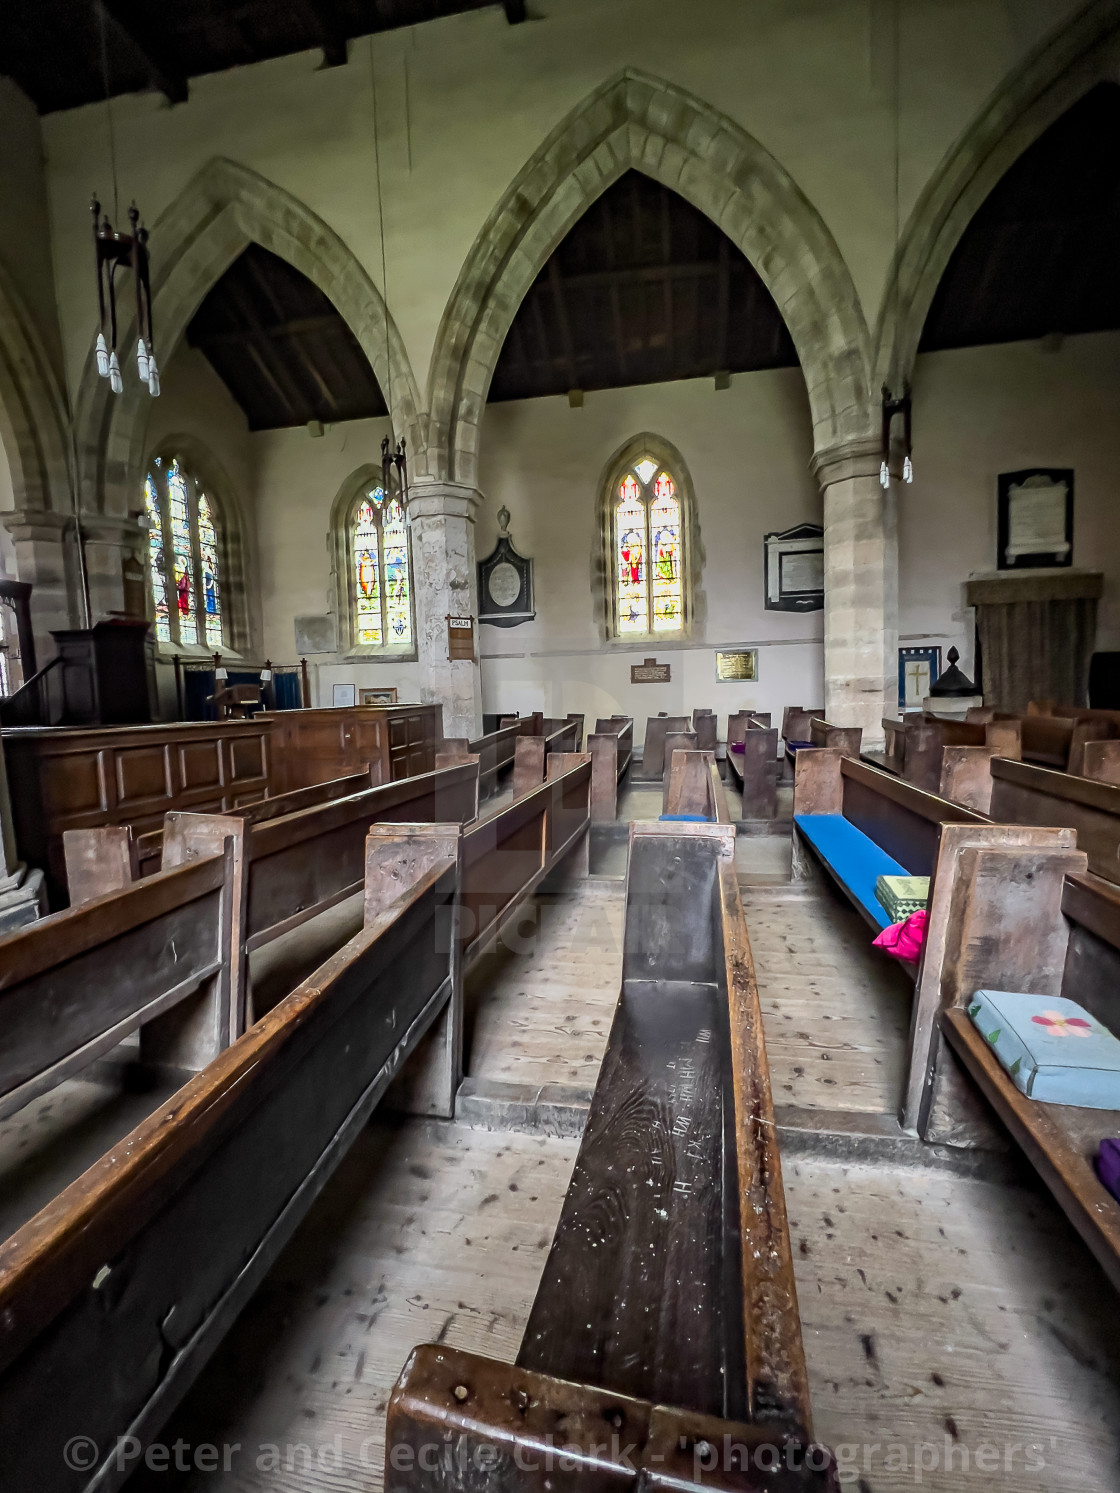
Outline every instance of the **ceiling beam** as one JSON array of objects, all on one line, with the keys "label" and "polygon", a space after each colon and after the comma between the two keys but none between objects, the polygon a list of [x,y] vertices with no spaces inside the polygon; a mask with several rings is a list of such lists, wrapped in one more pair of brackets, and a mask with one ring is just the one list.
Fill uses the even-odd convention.
[{"label": "ceiling beam", "polygon": [[295,8],[315,37],[315,42],[323,51],[325,67],[329,68],[346,65],[348,58],[347,37],[338,20],[320,0],[295,0]]},{"label": "ceiling beam", "polygon": [[149,73],[151,85],[166,97],[170,105],[187,102],[190,84],[172,54],[172,50],[153,24],[153,15],[158,15],[160,8],[146,3],[142,0],[100,0],[104,12],[133,49],[141,58]]},{"label": "ceiling beam", "polygon": [[563,357],[568,367],[569,381],[569,389],[575,389],[580,387],[574,347],[561,274],[556,255],[552,254],[549,261],[549,281],[560,332]]}]

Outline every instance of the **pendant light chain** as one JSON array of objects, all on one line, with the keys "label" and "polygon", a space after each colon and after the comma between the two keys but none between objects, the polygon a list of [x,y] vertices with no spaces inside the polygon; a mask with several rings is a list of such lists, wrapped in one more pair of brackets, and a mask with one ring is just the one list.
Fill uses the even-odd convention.
[{"label": "pendant light chain", "polygon": [[[369,59],[371,110],[381,263],[386,375],[386,396],[391,429],[394,433],[393,376],[388,299],[386,242],[381,167],[379,125],[374,55],[374,37],[369,36]],[[391,496],[394,477],[403,512],[407,513],[408,485],[406,443],[402,435],[394,448],[388,435],[381,442],[383,488],[387,499]]]},{"label": "pendant light chain", "polygon": [[[137,334],[136,360],[138,376],[152,397],[160,396],[160,377],[155,352],[149,272],[148,232],[140,223],[140,214],[134,201],[128,211],[130,233],[121,233],[101,211],[101,205],[95,193],[89,206],[92,215],[98,295],[99,327],[95,348],[98,375],[108,379],[113,394],[122,394],[124,383],[117,351],[118,329],[116,294],[116,274],[122,266],[132,269],[135,290]],[[107,117],[114,220],[120,222],[118,165],[108,58],[106,6],[98,2],[102,72]]]}]

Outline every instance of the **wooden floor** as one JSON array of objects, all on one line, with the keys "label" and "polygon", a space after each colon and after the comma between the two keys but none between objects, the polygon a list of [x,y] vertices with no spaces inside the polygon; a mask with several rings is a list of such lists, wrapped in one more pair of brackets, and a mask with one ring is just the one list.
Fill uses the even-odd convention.
[{"label": "wooden floor", "polygon": [[[822,884],[788,884],[788,837],[741,836],[735,854],[759,979],[776,1103],[802,1117],[798,1145],[784,1156],[785,1179],[817,1435],[836,1449],[849,1487],[861,1493],[979,1488],[1002,1493],[1115,1493],[1120,1487],[1120,1307],[1091,1258],[1032,1173],[993,1168],[1003,1180],[976,1180],[942,1164],[871,1163],[821,1142],[830,1113],[881,1121],[897,1107],[912,987],[899,971],[871,951],[867,926]],[[226,1472],[138,1473],[128,1488],[241,1493],[380,1493],[385,1416],[390,1390],[412,1346],[434,1340],[510,1360],[516,1353],[574,1163],[576,1140],[458,1122],[406,1120],[377,1115],[163,1434],[164,1444],[235,1446]],[[540,896],[470,979],[467,1070],[474,1085],[592,1087],[605,1044],[620,979],[623,882],[617,875],[591,878],[572,894]],[[648,815],[658,796],[638,787],[623,796],[624,809]],[[253,973],[262,993],[270,976],[263,966]]]},{"label": "wooden floor", "polygon": [[[1114,1296],[1050,1199],[1034,1188],[973,1181],[947,1173],[800,1158],[786,1163],[786,1185],[817,1432],[864,1481],[845,1484],[875,1493],[915,1487],[914,1459],[924,1462],[921,1487],[942,1493],[973,1486],[997,1493],[1115,1493],[1120,1426],[1116,1388],[1120,1317]],[[173,1478],[176,1486],[284,1493],[381,1490],[384,1413],[390,1389],[410,1349],[419,1341],[440,1341],[506,1359],[516,1351],[574,1160],[575,1143],[427,1122],[379,1122],[367,1132],[165,1433],[166,1443],[241,1443],[228,1475]],[[963,1456],[988,1458],[996,1446],[996,1469],[962,1476]],[[129,1488],[167,1487],[169,1479],[141,1476]],[[1045,1465],[1032,1475],[1025,1472],[1029,1447]]]},{"label": "wooden floor", "polygon": [[607,1039],[621,979],[624,882],[614,879],[590,878],[577,894],[535,896],[515,929],[507,929],[497,949],[480,961],[468,980],[465,1055],[465,1070],[472,1079],[529,1084],[561,1083],[587,1089],[594,1087]]},{"label": "wooden floor", "polygon": [[900,1103],[914,983],[890,960],[871,949],[871,933],[861,916],[822,882],[788,884],[743,886],[741,891],[756,969],[775,1103],[812,1108],[894,1114]]}]

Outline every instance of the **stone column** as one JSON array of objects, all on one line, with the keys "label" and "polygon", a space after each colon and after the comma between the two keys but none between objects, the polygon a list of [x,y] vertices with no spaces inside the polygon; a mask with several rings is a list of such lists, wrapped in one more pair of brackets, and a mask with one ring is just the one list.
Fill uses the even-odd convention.
[{"label": "stone column", "polygon": [[881,748],[884,738],[882,719],[897,713],[898,559],[895,485],[884,492],[879,479],[881,455],[878,441],[869,438],[850,442],[816,453],[812,464],[824,497],[825,593],[825,707],[828,720],[836,724],[863,727],[863,748]]},{"label": "stone column", "polygon": [[69,516],[46,510],[24,510],[6,512],[0,518],[12,535],[18,579],[31,583],[30,608],[38,664],[41,668],[55,652],[50,630],[82,625],[78,605],[72,609],[68,575],[73,566],[74,551],[72,521]]},{"label": "stone column", "polygon": [[91,618],[94,623],[112,614],[143,618],[145,614],[145,568],[147,536],[134,518],[95,513],[82,516],[86,568],[90,596]]},{"label": "stone column", "polygon": [[[416,481],[409,490],[408,513],[412,555],[417,646],[421,677],[421,701],[442,704],[444,736],[474,738],[481,733],[481,681],[478,661],[477,599],[474,515],[482,496],[472,487],[445,481]],[[476,657],[474,661],[448,659],[448,614],[474,617]]]}]

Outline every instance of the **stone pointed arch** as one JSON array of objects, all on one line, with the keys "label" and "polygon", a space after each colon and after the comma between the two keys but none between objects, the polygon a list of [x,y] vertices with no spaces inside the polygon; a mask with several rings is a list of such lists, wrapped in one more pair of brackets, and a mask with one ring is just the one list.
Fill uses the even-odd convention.
[{"label": "stone pointed arch", "polygon": [[[418,391],[404,345],[376,285],[343,240],[301,201],[253,171],[226,158],[213,158],[160,216],[151,230],[153,315],[156,342],[161,364],[166,365],[200,302],[232,262],[252,241],[285,259],[326,294],[356,336],[390,405],[394,428],[415,448],[421,435]],[[135,506],[150,398],[126,368],[124,394],[113,397],[105,380],[97,377],[92,336],[78,406],[84,506],[123,516]],[[135,344],[136,330],[132,321],[121,335],[122,365]]]},{"label": "stone pointed arch", "polygon": [[0,266],[0,437],[10,466],[16,513],[54,511],[66,516],[71,511],[70,486],[69,421],[60,385],[41,350],[41,339],[6,272]]},{"label": "stone pointed arch", "polygon": [[973,217],[1004,173],[1039,136],[1099,81],[1120,79],[1120,0],[1092,0],[1072,20],[1040,43],[991,95],[975,119],[953,145],[921,193],[900,240],[876,328],[874,388],[884,381],[899,382],[911,372],[932,300],[952,254]]},{"label": "stone pointed arch", "polygon": [[627,170],[634,167],[683,196],[719,226],[738,245],[765,282],[789,328],[805,374],[818,448],[867,433],[869,335],[851,276],[837,246],[819,214],[774,157],[737,123],[676,85],[628,68],[606,81],[556,127],[527,162],[482,227],[456,283],[438,331],[429,380],[429,476],[475,483],[479,431],[492,372],[517,308],[546,259],[588,205]]}]

